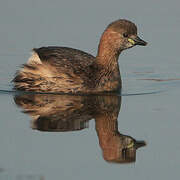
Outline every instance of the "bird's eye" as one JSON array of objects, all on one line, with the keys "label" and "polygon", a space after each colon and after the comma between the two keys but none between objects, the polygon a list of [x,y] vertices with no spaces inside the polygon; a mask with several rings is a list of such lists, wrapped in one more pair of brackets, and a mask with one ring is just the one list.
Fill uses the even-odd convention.
[{"label": "bird's eye", "polygon": [[128,36],[128,34],[127,33],[123,33],[123,37],[127,38]]}]

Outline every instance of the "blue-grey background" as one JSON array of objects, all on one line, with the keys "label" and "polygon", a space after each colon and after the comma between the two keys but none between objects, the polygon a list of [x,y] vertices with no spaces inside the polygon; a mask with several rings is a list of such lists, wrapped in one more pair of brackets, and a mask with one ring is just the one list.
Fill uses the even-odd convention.
[{"label": "blue-grey background", "polygon": [[141,139],[147,141],[147,146],[138,150],[136,163],[130,164],[109,164],[103,160],[96,133],[94,127],[94,121],[90,121],[90,128],[79,132],[65,133],[48,133],[35,131],[30,128],[30,117],[20,112],[21,110],[15,105],[12,94],[0,93],[0,179],[27,179],[31,177],[35,179],[46,179],[50,180],[61,179],[98,179],[122,179],[126,180],[131,179],[145,179],[149,180],[156,179],[178,179],[179,175],[180,155],[180,143],[179,139],[180,133],[180,97],[180,61],[179,57],[180,27],[180,13],[179,8],[180,4],[179,0],[150,0],[152,1],[138,0],[134,1],[108,0],[78,0],[74,1],[64,0],[0,0],[0,90],[10,90],[12,87],[10,82],[15,72],[21,64],[26,62],[30,54],[30,50],[35,47],[53,45],[74,47],[96,55],[98,43],[101,35],[106,26],[112,21],[121,18],[129,19],[138,25],[139,35],[150,44],[146,47],[136,47],[126,51],[121,54],[119,62],[123,81],[123,94],[128,95],[138,93],[158,92],[160,93],[135,96],[122,96],[122,107],[119,116],[119,129],[121,133],[128,134],[137,139]]}]

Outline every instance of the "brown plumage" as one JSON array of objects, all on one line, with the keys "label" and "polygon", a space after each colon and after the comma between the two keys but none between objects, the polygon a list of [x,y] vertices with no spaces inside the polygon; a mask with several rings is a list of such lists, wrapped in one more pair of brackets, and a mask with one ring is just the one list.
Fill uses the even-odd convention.
[{"label": "brown plumage", "polygon": [[144,45],[148,44],[137,36],[137,28],[134,23],[126,20],[119,20],[110,24],[103,33],[99,43],[98,52],[96,57],[82,51],[70,48],[64,47],[44,47],[36,49],[33,49],[33,53],[27,63],[23,65],[22,69],[17,72],[15,77],[13,80],[15,89],[20,90],[27,91],[59,93],[87,93],[87,94],[111,92],[119,92],[121,88],[121,80],[118,62],[118,58],[120,53],[125,49],[130,48],[136,45]]}]

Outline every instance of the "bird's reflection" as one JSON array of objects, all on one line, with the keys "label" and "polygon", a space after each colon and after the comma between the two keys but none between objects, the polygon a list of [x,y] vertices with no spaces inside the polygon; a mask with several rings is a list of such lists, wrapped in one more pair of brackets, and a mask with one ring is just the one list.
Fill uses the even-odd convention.
[{"label": "bird's reflection", "polygon": [[54,131],[59,132],[81,130],[88,127],[88,123],[90,119],[95,119],[96,131],[99,139],[99,143],[102,150],[104,159],[109,162],[126,163],[131,162],[135,162],[136,158],[136,149],[145,145],[145,141],[137,141],[133,138],[129,136],[121,134],[118,130],[118,122],[117,120],[120,109],[121,101],[121,96],[110,95],[106,96],[83,96],[63,95],[41,94],[23,94],[14,96],[15,103],[23,109],[23,112],[29,114],[32,118],[32,128],[42,131]]}]

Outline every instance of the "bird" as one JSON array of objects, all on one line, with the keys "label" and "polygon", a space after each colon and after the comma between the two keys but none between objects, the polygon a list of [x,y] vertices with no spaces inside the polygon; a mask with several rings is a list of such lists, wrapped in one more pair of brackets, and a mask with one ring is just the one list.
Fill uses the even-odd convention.
[{"label": "bird", "polygon": [[103,32],[98,46],[97,55],[95,56],[80,50],[68,47],[49,46],[45,47],[35,48],[32,51],[32,56],[28,59],[27,63],[23,64],[21,68],[17,71],[13,80],[14,86],[15,90],[32,92],[43,93],[56,93],[79,94],[120,93],[122,87],[122,83],[121,78],[118,61],[120,53],[125,50],[133,47],[137,45],[146,46],[147,42],[138,37],[137,32],[137,26],[132,22],[128,20],[124,19],[119,19],[109,24]]}]

